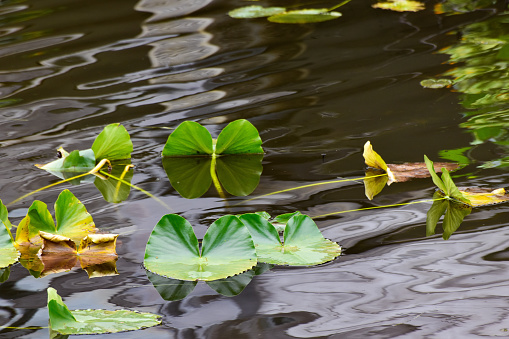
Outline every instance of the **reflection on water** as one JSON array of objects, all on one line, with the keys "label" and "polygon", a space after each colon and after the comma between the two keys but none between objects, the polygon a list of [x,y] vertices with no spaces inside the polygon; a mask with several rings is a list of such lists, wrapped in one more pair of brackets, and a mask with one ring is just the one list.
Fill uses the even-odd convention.
[{"label": "reflection on water", "polygon": [[[1,198],[6,204],[22,195],[58,180],[37,170],[32,164],[49,162],[60,144],[75,149],[94,138],[107,123],[120,122],[128,128],[134,145],[132,183],[152,193],[193,224],[197,235],[202,237],[211,221],[226,214],[265,210],[272,215],[298,211],[314,216],[344,210],[430,199],[433,193],[431,179],[419,179],[387,187],[370,201],[365,197],[363,184],[352,182],[288,192],[240,205],[245,198],[229,197],[227,203],[210,190],[193,201],[182,198],[172,189],[161,161],[161,151],[171,128],[188,119],[198,120],[212,132],[219,132],[228,121],[247,118],[259,129],[264,144],[263,173],[253,195],[344,177],[363,177],[362,146],[369,138],[385,156],[395,162],[422,161],[423,153],[433,157],[442,149],[462,149],[473,140],[464,130],[460,94],[448,90],[424,90],[418,82],[448,71],[448,55],[433,53],[447,46],[459,44],[460,37],[448,33],[461,28],[465,36],[471,24],[495,17],[503,1],[477,1],[488,9],[455,16],[433,13],[432,3],[418,13],[397,13],[373,9],[370,2],[353,1],[342,9],[342,18],[317,25],[277,25],[263,20],[233,20],[226,15],[229,10],[245,5],[237,1],[112,1],[64,2],[56,0],[5,1],[0,10],[0,106]],[[181,301],[165,301],[149,281],[141,264],[146,243],[153,226],[167,210],[140,192],[131,189],[125,202],[109,204],[92,185],[61,186],[38,193],[35,199],[52,202],[63,188],[70,188],[86,205],[101,232],[119,233],[117,275],[91,279],[79,268],[35,280],[20,264],[10,268],[10,277],[0,285],[0,321],[7,326],[47,326],[46,287],[55,287],[70,308],[128,308],[163,314],[163,325],[140,332],[113,334],[107,338],[137,338],[141,334],[158,338],[214,338],[364,337],[386,338],[444,337],[460,338],[502,335],[507,327],[507,205],[474,209],[446,243],[437,235],[426,237],[426,214],[432,203],[344,214],[316,221],[325,237],[341,244],[346,253],[340,260],[310,268],[278,267],[254,278],[238,296],[224,297],[202,283]],[[508,176],[494,167],[484,169],[478,178],[460,176],[454,180],[461,185],[507,187]],[[0,337],[42,338],[48,335],[47,330],[15,330],[2,328]],[[507,154],[485,142],[479,150],[486,160],[501,159]],[[12,205],[12,222],[18,224],[31,202],[30,198]],[[464,10],[459,1],[443,1],[459,12]]]}]

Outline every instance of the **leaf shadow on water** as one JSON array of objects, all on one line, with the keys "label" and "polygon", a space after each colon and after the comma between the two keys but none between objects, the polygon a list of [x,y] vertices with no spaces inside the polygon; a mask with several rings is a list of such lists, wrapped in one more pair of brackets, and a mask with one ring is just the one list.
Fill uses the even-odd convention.
[{"label": "leaf shadow on water", "polygon": [[[221,279],[210,281],[206,281],[206,284],[215,291],[220,294],[228,297],[232,297],[240,294],[256,275],[259,275],[271,269],[274,265],[263,263],[259,263],[253,268],[237,275]],[[198,282],[197,280],[193,281],[189,281],[170,278],[159,275],[146,270],[147,277],[163,299],[167,301],[175,301],[185,299],[194,289]]]}]

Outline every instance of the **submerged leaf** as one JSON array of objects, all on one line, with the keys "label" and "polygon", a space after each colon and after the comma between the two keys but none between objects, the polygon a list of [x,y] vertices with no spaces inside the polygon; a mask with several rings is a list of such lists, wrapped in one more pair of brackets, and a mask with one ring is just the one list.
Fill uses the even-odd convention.
[{"label": "submerged leaf", "polygon": [[280,13],[285,12],[286,8],[280,7],[265,7],[253,5],[254,6],[247,6],[236,9],[229,12],[228,15],[233,18],[241,19],[246,18],[255,18],[266,17],[274,15]]},{"label": "submerged leaf", "polygon": [[278,232],[269,222],[260,216],[254,213],[248,213],[239,217],[249,230],[254,240],[259,261],[280,265],[307,266],[321,264],[334,259],[340,255],[341,249],[338,244],[329,240],[325,239],[314,222],[309,216],[303,215],[295,215],[288,222],[284,232],[284,242],[281,243]]},{"label": "submerged leaf", "polygon": [[161,275],[182,280],[203,280],[207,281],[220,279],[240,273],[256,265],[256,255],[253,241],[247,229],[236,216],[224,216],[215,221],[209,228],[203,239],[201,256],[198,241],[190,224],[183,218],[174,214],[164,215],[153,230],[146,247],[144,265],[148,270]]},{"label": "submerged leaf", "polygon": [[262,163],[263,155],[261,154],[254,154],[252,155],[247,155],[229,156],[221,157],[217,159],[216,167],[217,175],[221,184],[223,185],[225,190],[232,195],[237,196],[246,196],[252,193],[258,185],[263,169]]},{"label": "submerged leaf", "polygon": [[213,154],[213,143],[212,138],[208,130],[197,122],[189,121],[184,121],[170,134],[164,147],[162,153],[162,157],[182,156],[186,156],[209,155]]},{"label": "submerged leaf", "polygon": [[277,14],[269,17],[268,20],[272,22],[278,23],[295,24],[300,24],[322,22],[330,20],[336,19],[342,16],[341,12],[330,11],[326,7],[321,9],[308,9],[287,11],[283,13]]},{"label": "submerged leaf", "polygon": [[75,334],[96,334],[113,333],[136,330],[143,328],[155,326],[161,323],[160,316],[150,313],[146,313],[124,310],[113,311],[103,310],[78,310],[70,311],[55,290],[51,286],[48,290],[48,309],[51,329],[62,334],[68,335]]}]

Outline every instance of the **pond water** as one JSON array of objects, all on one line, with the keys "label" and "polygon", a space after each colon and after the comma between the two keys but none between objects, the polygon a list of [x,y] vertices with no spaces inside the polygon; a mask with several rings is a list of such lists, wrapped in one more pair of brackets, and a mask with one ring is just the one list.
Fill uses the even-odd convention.
[{"label": "pond water", "polygon": [[[371,8],[374,1],[354,0],[340,9],[343,17],[324,23],[293,25],[276,24],[263,19],[235,20],[226,14],[231,10],[252,3],[241,1],[188,1],[112,0],[106,1],[4,0],[0,8],[0,140],[1,150],[0,198],[6,203],[60,179],[33,166],[53,160],[59,145],[69,150],[89,148],[97,134],[109,123],[118,122],[126,126],[134,145],[132,183],[160,198],[170,209],[134,188],[126,201],[116,204],[106,202],[93,184],[55,186],[8,206],[10,220],[17,225],[35,198],[51,206],[64,187],[70,189],[86,206],[100,231],[119,233],[117,275],[91,279],[80,268],[36,279],[19,264],[12,267],[9,279],[0,286],[0,320],[5,327],[47,326],[46,287],[55,287],[70,308],[132,309],[160,314],[164,324],[141,331],[106,335],[110,338],[463,338],[506,335],[509,327],[508,204],[474,209],[448,241],[443,240],[440,226],[435,236],[426,237],[426,215],[431,202],[334,215],[315,219],[325,237],[341,244],[344,254],[332,262],[320,266],[299,268],[277,267],[254,278],[241,294],[232,298],[218,294],[202,282],[182,301],[164,301],[152,285],[142,266],[146,242],[155,224],[165,213],[177,213],[191,222],[200,239],[214,220],[226,214],[265,211],[273,215],[297,211],[313,216],[347,210],[431,199],[435,190],[431,179],[417,179],[387,187],[371,201],[365,197],[363,182],[347,182],[313,187],[267,196],[247,202],[245,197],[220,198],[213,188],[198,199],[184,199],[172,188],[161,162],[161,152],[171,128],[188,119],[202,123],[215,137],[227,123],[240,118],[248,119],[259,130],[265,152],[262,177],[252,197],[288,188],[342,178],[364,177],[363,145],[368,139],[387,162],[422,161],[424,154],[437,161],[445,151],[465,148],[469,164],[454,174],[458,186],[505,187],[509,182],[507,169],[495,162],[509,155],[504,143],[507,115],[498,117],[499,134],[479,140],[480,129],[467,127],[468,110],[462,103],[464,93],[450,88],[426,89],[419,82],[450,70],[449,56],[437,51],[460,42],[470,25],[492,19],[507,8],[505,1],[484,1],[483,8],[454,15],[434,10],[436,1],[426,1],[426,9],[412,14]],[[47,329],[0,330],[2,338],[48,338]],[[335,3],[310,2],[309,8],[332,7]]]}]

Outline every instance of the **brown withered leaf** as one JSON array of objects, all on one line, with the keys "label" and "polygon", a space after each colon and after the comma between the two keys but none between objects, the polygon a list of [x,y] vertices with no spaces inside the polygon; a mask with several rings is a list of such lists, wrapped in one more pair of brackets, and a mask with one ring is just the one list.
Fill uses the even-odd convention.
[{"label": "brown withered leaf", "polygon": [[[393,174],[396,182],[404,182],[410,180],[414,178],[423,178],[430,177],[430,174],[426,167],[426,164],[423,162],[418,162],[414,163],[392,164],[386,164]],[[453,171],[459,168],[459,164],[455,163],[439,162],[435,162],[433,167],[437,173],[442,171],[440,170],[445,167],[448,171]]]},{"label": "brown withered leaf", "polygon": [[64,255],[69,254],[74,255],[77,253],[76,246],[74,242],[71,238],[60,235],[50,233],[42,231],[40,231],[39,234],[43,242],[41,247],[40,254],[42,256],[50,254],[60,255]]}]

